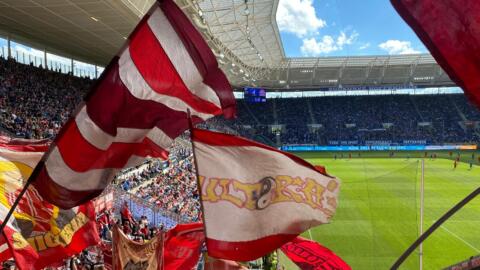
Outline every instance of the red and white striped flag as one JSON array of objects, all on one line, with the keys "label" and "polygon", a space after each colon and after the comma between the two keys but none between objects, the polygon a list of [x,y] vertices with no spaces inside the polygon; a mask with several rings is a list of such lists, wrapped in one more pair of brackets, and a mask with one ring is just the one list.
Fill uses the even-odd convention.
[{"label": "red and white striped flag", "polygon": [[171,142],[188,127],[186,110],[190,110],[194,121],[198,123],[220,114],[230,117],[235,114],[235,101],[231,87],[218,65],[214,55],[208,45],[186,16],[172,0],[164,0],[156,3],[131,34],[125,47],[110,63],[76,115],[63,128],[58,136],[42,169],[34,184],[43,197],[50,202],[63,208],[71,208],[99,195],[110,182],[119,169],[137,164],[147,157],[167,158]]},{"label": "red and white striped flag", "polygon": [[192,137],[200,183],[201,197],[203,205],[208,253],[213,257],[237,261],[249,261],[263,256],[293,239],[299,234],[314,226],[327,223],[335,212],[340,183],[337,179],[321,172],[305,161],[291,154],[245,139],[230,135],[202,130],[193,129]]}]

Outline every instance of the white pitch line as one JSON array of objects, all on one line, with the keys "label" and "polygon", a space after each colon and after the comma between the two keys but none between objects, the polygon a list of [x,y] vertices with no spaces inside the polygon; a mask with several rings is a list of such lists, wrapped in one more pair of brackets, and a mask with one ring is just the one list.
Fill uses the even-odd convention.
[{"label": "white pitch line", "polygon": [[[310,239],[311,240],[313,240],[310,228],[308,231]],[[480,252],[480,251],[479,250],[479,252]]]},{"label": "white pitch line", "polygon": [[443,229],[455,237],[460,240],[473,249],[477,252],[480,253],[480,250],[475,247],[456,234],[452,232],[442,225],[443,226],[439,226]]}]

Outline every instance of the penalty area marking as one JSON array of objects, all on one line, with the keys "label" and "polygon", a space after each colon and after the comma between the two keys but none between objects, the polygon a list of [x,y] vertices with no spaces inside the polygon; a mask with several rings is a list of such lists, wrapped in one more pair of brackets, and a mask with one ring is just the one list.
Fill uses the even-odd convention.
[{"label": "penalty area marking", "polygon": [[456,238],[463,242],[468,246],[477,252],[480,253],[480,250],[475,247],[462,238],[456,234],[452,232],[442,225],[441,227],[440,225],[441,228],[452,235]]}]

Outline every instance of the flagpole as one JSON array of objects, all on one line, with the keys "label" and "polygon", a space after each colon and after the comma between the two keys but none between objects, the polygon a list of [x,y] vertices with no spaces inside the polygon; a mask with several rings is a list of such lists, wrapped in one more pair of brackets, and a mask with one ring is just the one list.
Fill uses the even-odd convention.
[{"label": "flagpole", "polygon": [[202,197],[202,187],[200,183],[200,179],[199,175],[197,158],[196,157],[196,153],[193,136],[193,131],[194,127],[192,122],[190,109],[187,109],[187,117],[190,134],[190,138],[192,147],[192,151],[195,169],[195,172],[197,180],[197,190],[199,195],[200,203],[202,214],[202,222],[204,229],[204,233],[206,239],[207,237],[207,232],[205,218],[205,212]]},{"label": "flagpole", "polygon": [[427,238],[447,220],[464,206],[467,204],[478,195],[480,194],[480,187],[471,193],[464,198],[463,200],[458,203],[446,213],[439,219],[424,233],[420,237],[401,255],[390,269],[395,270],[399,268],[400,266],[415,249]]}]

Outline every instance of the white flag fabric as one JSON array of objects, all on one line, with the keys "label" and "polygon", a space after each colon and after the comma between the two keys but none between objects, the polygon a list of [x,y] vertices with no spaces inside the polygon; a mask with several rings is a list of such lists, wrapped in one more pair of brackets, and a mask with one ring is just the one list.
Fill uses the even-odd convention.
[{"label": "white flag fabric", "polygon": [[191,133],[197,162],[206,231],[206,241],[209,254],[214,257],[237,261],[248,261],[261,257],[295,238],[299,234],[315,226],[329,222],[336,209],[340,183],[338,179],[328,175],[322,170],[291,154],[242,138],[230,135],[195,129]]}]

